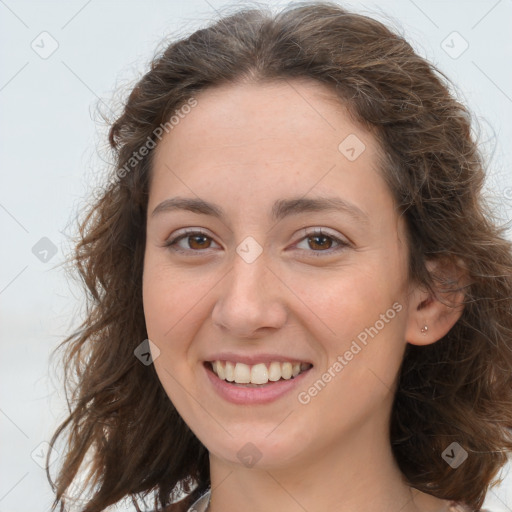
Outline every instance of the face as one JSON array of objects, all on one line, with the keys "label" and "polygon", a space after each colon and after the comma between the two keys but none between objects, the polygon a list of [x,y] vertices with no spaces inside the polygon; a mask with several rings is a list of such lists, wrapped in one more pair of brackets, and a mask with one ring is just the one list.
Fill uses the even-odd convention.
[{"label": "face", "polygon": [[[143,281],[143,297],[148,336],[154,345],[154,365],[167,394],[189,427],[213,455],[230,464],[244,464],[249,455],[262,467],[274,468],[307,460],[333,446],[370,433],[372,427],[385,432],[394,393],[394,383],[403,356],[408,311],[407,252],[403,222],[397,214],[390,193],[379,171],[379,149],[374,136],[353,122],[345,110],[322,84],[302,81],[265,84],[241,84],[211,88],[196,96],[197,105],[164,137],[156,149],[150,188]],[[222,360],[220,373],[229,378],[232,363],[236,380],[263,382],[270,376],[268,383],[249,386],[225,381],[212,372],[212,361]],[[289,372],[303,371],[290,380]]]}]

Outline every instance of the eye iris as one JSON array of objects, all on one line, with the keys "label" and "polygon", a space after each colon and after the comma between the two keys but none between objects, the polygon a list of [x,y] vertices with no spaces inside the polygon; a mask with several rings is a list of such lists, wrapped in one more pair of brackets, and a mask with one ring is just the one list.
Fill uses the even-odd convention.
[{"label": "eye iris", "polygon": [[[325,247],[325,245],[323,245],[319,248],[324,249],[328,249],[330,248],[332,244],[332,240],[330,237],[323,235],[315,235],[309,237],[309,240],[319,240],[323,240],[323,242],[328,241],[330,242],[328,247]],[[319,245],[323,244],[321,243],[319,244],[315,241],[314,244]],[[310,244],[310,248],[313,248],[311,242]]]},{"label": "eye iris", "polygon": [[[199,235],[193,235],[189,236],[189,247],[193,249],[201,249],[206,247],[207,249],[210,245],[205,245],[205,242],[208,243],[208,238],[207,236],[198,234]],[[199,242],[199,246],[198,247],[194,247],[194,243],[199,239],[203,242]]]}]

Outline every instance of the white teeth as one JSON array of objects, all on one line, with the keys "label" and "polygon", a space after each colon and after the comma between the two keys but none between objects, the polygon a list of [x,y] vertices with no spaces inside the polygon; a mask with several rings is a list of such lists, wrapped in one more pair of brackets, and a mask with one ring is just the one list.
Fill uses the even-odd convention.
[{"label": "white teeth", "polygon": [[281,373],[283,374],[281,375],[283,379],[289,380],[291,378],[292,374],[292,365],[290,362],[286,362],[282,364]]},{"label": "white teeth", "polygon": [[[225,367],[225,380],[232,382],[235,380],[234,371],[234,366],[231,362],[227,361],[226,360]],[[216,362],[221,365],[223,364],[219,361]],[[219,373],[217,375],[220,377]]]},{"label": "white teeth", "polygon": [[251,383],[256,384],[266,384],[268,381],[268,372],[267,368],[265,364],[262,363],[252,366],[251,371]]},{"label": "white teeth", "polygon": [[251,370],[249,366],[245,364],[241,363],[236,363],[234,371],[234,379],[236,383],[251,383]]},{"label": "white teeth", "polygon": [[251,366],[246,364],[237,362],[236,364],[229,361],[215,361],[211,363],[213,371],[220,379],[241,384],[252,384],[261,385],[266,384],[270,381],[274,382],[281,379],[288,380],[298,375],[312,366],[308,363],[288,362],[283,363],[275,361],[271,362],[268,366],[262,362]]},{"label": "white teeth", "polygon": [[277,362],[271,362],[269,368],[269,380],[272,381],[276,381],[280,380],[281,376],[281,363]]},{"label": "white teeth", "polygon": [[222,365],[220,361],[216,361],[216,367],[214,370],[221,379],[225,380],[226,378],[226,372],[223,365]]}]

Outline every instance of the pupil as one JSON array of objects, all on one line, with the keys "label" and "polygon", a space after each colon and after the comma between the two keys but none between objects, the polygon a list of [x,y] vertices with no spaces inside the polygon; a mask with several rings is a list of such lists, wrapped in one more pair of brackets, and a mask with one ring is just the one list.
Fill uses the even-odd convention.
[{"label": "pupil", "polygon": [[[318,240],[323,240],[325,244],[325,241],[328,240],[328,237],[324,236],[320,236],[319,235],[311,237],[314,241],[315,240],[314,244],[317,245],[322,245],[322,243],[319,244],[315,241]],[[323,246],[325,249],[325,246],[324,244]],[[331,246],[327,247],[328,248]]]},{"label": "pupil", "polygon": [[[207,237],[203,235],[196,235],[192,237],[191,236],[192,241],[192,245],[198,241],[196,240],[200,240],[198,244],[200,247],[204,246]],[[189,245],[191,245],[190,242]]]}]

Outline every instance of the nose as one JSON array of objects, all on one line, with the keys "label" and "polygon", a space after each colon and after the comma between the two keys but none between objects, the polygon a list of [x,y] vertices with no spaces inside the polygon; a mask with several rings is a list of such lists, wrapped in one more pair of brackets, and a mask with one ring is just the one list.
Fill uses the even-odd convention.
[{"label": "nose", "polygon": [[285,303],[284,291],[286,288],[275,273],[267,265],[266,258],[261,256],[252,263],[248,263],[236,255],[233,267],[224,278],[219,289],[219,295],[212,312],[212,319],[214,324],[224,331],[225,335],[234,338],[253,338],[266,335],[271,331],[281,328],[286,322],[288,313]]}]

